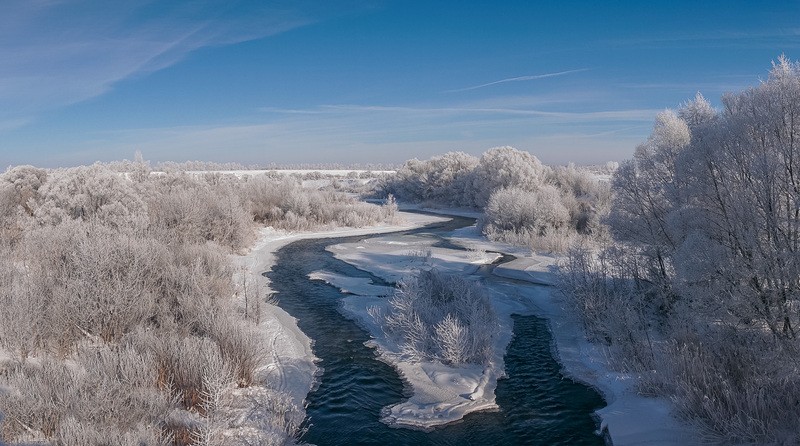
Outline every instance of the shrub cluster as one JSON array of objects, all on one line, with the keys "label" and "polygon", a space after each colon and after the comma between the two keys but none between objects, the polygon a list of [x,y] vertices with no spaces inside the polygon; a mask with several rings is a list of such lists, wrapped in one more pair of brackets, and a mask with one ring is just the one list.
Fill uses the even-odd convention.
[{"label": "shrub cluster", "polygon": [[498,321],[485,290],[477,283],[458,275],[447,275],[433,269],[421,271],[403,281],[395,294],[389,301],[387,314],[374,314],[377,321],[390,338],[397,342],[402,354],[413,360],[436,360],[448,365],[487,364],[494,356],[493,348],[498,326]]},{"label": "shrub cluster", "polygon": [[373,225],[385,219],[380,207],[359,201],[345,194],[331,190],[309,190],[303,188],[301,181],[292,177],[269,178],[262,176],[248,179],[242,186],[244,195],[250,204],[250,210],[256,221],[279,228],[295,230],[307,230],[329,225],[359,227]]},{"label": "shrub cluster", "polygon": [[475,208],[485,210],[485,217],[481,223],[483,231],[490,239],[524,245],[540,250],[563,252],[572,242],[582,236],[605,237],[606,230],[600,219],[606,215],[610,202],[610,189],[607,183],[599,182],[589,171],[578,169],[574,166],[550,168],[529,153],[509,147],[499,147],[488,150],[479,158],[459,152],[452,152],[426,161],[412,160],[406,162],[395,175],[383,180],[382,192],[393,194],[400,199],[433,205]]}]

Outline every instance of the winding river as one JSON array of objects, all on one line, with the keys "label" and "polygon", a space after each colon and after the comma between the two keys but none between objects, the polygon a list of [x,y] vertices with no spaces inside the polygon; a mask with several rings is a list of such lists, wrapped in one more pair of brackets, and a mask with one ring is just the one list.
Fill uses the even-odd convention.
[{"label": "winding river", "polygon": [[[598,424],[592,413],[605,404],[601,396],[593,389],[564,377],[552,355],[552,340],[545,320],[532,316],[514,316],[514,336],[505,358],[507,378],[499,381],[495,394],[499,411],[474,413],[466,416],[462,421],[427,432],[389,427],[379,421],[381,409],[404,400],[404,385],[393,368],[379,360],[374,351],[364,345],[370,336],[355,323],[341,314],[338,309],[342,294],[334,287],[307,277],[310,272],[323,270],[356,277],[369,277],[379,285],[384,281],[335,258],[324,249],[329,245],[359,241],[370,236],[303,240],[292,243],[278,251],[276,264],[268,276],[280,306],[298,320],[299,328],[314,341],[313,350],[323,370],[317,388],[308,395],[307,430],[301,441],[319,445],[559,445],[603,445],[605,440],[596,434]],[[457,228],[474,224],[474,219],[458,218],[398,234],[423,234],[441,239],[441,235]]]}]

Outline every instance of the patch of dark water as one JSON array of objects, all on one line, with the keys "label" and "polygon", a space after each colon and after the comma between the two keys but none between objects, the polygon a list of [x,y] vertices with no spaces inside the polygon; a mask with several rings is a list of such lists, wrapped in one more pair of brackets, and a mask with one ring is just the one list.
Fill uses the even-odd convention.
[{"label": "patch of dark water", "polygon": [[[605,406],[601,396],[593,389],[564,377],[552,355],[550,334],[545,320],[530,316],[514,316],[514,336],[505,358],[507,378],[499,381],[496,394],[499,411],[468,414],[462,421],[426,432],[390,427],[379,421],[382,408],[407,399],[403,382],[392,367],[378,360],[374,350],[363,345],[371,338],[365,331],[339,311],[341,293],[335,288],[322,282],[309,280],[307,273],[323,270],[354,277],[368,277],[380,284],[380,279],[335,258],[324,249],[331,244],[357,242],[367,236],[330,239],[304,240],[287,245],[278,252],[276,265],[268,275],[280,306],[297,319],[299,328],[314,340],[313,350],[323,369],[318,386],[308,397],[308,431],[301,440],[318,445],[520,445],[603,445],[603,439],[595,434],[598,424],[592,415],[595,409]],[[433,225],[404,233],[437,237],[442,233],[473,223],[471,218]]]}]

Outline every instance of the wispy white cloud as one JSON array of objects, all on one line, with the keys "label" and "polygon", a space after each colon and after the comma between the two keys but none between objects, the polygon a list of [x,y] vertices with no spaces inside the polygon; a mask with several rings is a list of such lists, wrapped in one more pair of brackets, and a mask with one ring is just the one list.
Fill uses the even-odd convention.
[{"label": "wispy white cloud", "polygon": [[449,93],[460,92],[474,90],[504,83],[529,81],[547,78],[563,76],[565,75],[587,71],[590,70],[587,68],[580,68],[582,69],[577,69],[543,74],[523,76],[508,78],[482,84],[458,89],[447,90],[444,92]]},{"label": "wispy white cloud", "polygon": [[667,90],[680,92],[684,92],[688,95],[692,95],[696,92],[700,92],[710,99],[716,99],[716,95],[727,92],[741,91],[751,86],[756,85],[759,79],[755,76],[747,80],[743,79],[739,83],[729,81],[725,82],[667,82],[637,83],[619,84],[619,86],[626,89],[645,90],[654,90],[663,91]]},{"label": "wispy white cloud", "polygon": [[306,110],[272,108],[268,110],[276,113],[295,114],[335,114],[358,113],[399,113],[418,116],[440,116],[444,117],[458,115],[515,116],[522,116],[548,118],[565,122],[590,121],[640,121],[651,122],[656,114],[663,109],[641,109],[601,110],[574,112],[558,111],[548,111],[532,109],[493,107],[473,107],[469,106],[447,107],[421,107],[370,105],[336,104],[338,105],[324,105]]},{"label": "wispy white cloud", "polygon": [[202,0],[191,2],[163,2],[151,0],[102,1],[90,0],[4,0],[0,20],[0,103],[0,121],[16,120],[23,116],[34,117],[43,111],[55,109],[103,94],[120,81],[156,71],[175,64],[197,49],[235,43],[269,36],[320,20],[327,14],[336,14],[323,2],[303,2],[301,6],[288,0],[265,2],[251,2],[235,0]]}]

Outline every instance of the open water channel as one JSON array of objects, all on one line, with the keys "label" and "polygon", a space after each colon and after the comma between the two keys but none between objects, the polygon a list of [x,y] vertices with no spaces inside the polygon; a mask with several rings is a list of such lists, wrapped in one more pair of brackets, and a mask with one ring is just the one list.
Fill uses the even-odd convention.
[{"label": "open water channel", "polygon": [[[564,377],[552,354],[552,339],[545,320],[532,316],[514,316],[514,338],[505,357],[506,378],[498,381],[496,400],[500,410],[469,414],[461,421],[427,432],[390,427],[379,421],[382,408],[402,401],[407,397],[403,383],[394,369],[379,360],[374,350],[363,345],[369,338],[369,334],[339,311],[341,294],[336,287],[307,278],[309,273],[320,270],[356,277],[369,277],[377,284],[385,284],[382,280],[333,257],[325,248],[334,244],[355,242],[371,236],[301,240],[288,245],[278,251],[276,265],[268,275],[280,306],[298,320],[299,328],[313,340],[313,352],[321,361],[318,365],[323,369],[317,388],[308,395],[307,430],[301,441],[323,446],[331,445],[604,445],[604,439],[597,435],[598,423],[592,412],[606,405],[601,396],[592,388]],[[396,234],[435,237],[443,244],[448,244],[441,236],[455,229],[473,224],[475,220],[457,217],[450,221]]]}]

